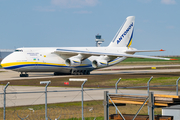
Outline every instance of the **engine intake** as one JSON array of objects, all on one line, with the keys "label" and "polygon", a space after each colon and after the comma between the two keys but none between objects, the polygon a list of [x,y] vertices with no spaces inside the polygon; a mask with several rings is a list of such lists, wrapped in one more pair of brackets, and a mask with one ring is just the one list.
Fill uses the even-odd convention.
[{"label": "engine intake", "polygon": [[68,66],[79,66],[81,64],[81,60],[77,58],[73,57],[66,59],[65,63],[67,67]]},{"label": "engine intake", "polygon": [[94,68],[99,68],[107,66],[108,64],[107,60],[102,60],[96,59],[98,60],[93,60],[92,65]]}]

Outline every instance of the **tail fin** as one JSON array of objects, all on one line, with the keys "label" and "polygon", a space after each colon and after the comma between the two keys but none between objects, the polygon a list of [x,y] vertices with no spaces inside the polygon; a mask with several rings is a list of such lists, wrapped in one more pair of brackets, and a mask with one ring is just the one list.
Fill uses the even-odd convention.
[{"label": "tail fin", "polygon": [[132,42],[133,33],[134,27],[135,16],[131,16],[127,17],[125,22],[123,26],[120,27],[122,28],[120,28],[111,42],[108,47],[130,47]]}]

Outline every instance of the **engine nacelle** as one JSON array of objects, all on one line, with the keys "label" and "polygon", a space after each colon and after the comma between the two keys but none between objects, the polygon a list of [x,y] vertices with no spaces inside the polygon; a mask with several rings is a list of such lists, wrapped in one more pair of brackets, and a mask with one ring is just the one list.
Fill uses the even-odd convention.
[{"label": "engine nacelle", "polygon": [[98,60],[93,60],[92,65],[94,68],[99,68],[107,66],[108,64],[107,60],[97,59]]},{"label": "engine nacelle", "polygon": [[65,64],[66,62],[66,66],[79,66],[81,64],[81,60],[75,57],[71,57],[71,58],[66,59]]}]

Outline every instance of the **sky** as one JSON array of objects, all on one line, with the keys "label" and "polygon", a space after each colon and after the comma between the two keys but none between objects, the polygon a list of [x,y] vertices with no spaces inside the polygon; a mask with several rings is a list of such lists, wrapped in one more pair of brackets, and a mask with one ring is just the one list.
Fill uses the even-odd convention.
[{"label": "sky", "polygon": [[95,47],[95,35],[100,34],[105,41],[101,46],[108,46],[112,40],[118,30],[124,22],[127,16],[135,16],[135,25],[132,44],[131,47],[135,48],[139,50],[155,50],[162,49],[166,50],[165,52],[151,53],[147,53],[150,55],[180,55],[180,50],[178,49],[180,45],[180,1],[178,0],[0,0],[0,49],[15,49],[19,47]]}]

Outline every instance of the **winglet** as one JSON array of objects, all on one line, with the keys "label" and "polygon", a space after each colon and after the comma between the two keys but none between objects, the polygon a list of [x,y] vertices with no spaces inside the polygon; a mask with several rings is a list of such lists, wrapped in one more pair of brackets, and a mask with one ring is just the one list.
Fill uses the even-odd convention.
[{"label": "winglet", "polygon": [[160,50],[158,51],[166,51],[162,49]]},{"label": "winglet", "polygon": [[169,59],[172,60],[180,60],[178,59]]}]

